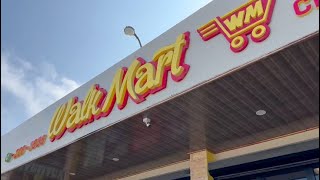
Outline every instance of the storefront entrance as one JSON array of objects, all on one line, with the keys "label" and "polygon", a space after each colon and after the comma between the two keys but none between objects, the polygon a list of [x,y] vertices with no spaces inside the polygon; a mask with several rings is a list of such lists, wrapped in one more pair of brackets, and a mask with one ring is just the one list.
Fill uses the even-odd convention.
[{"label": "storefront entrance", "polygon": [[[254,162],[239,165],[220,169],[214,170],[209,171],[215,180],[319,180],[319,176],[317,168],[319,168],[319,149],[315,149],[307,151],[288,155],[279,157],[272,158]],[[177,180],[189,180],[191,177],[187,177]]]},{"label": "storefront entrance", "polygon": [[223,180],[317,180],[319,179],[319,175],[316,175],[313,168],[306,168],[304,169],[297,169],[295,172],[293,168],[292,170],[293,172],[284,171],[274,172],[270,173],[269,175],[267,174],[262,174],[252,175],[240,177],[230,178],[225,178],[221,177],[215,178],[219,180],[225,179]]},{"label": "storefront entrance", "polygon": [[[315,180],[319,177],[315,172],[315,168],[319,168],[319,149],[312,150],[288,155],[250,163],[245,164],[233,167],[226,168],[219,170],[214,171],[210,171],[211,174],[217,176],[213,176],[217,180]],[[240,173],[236,170],[240,170]]]}]

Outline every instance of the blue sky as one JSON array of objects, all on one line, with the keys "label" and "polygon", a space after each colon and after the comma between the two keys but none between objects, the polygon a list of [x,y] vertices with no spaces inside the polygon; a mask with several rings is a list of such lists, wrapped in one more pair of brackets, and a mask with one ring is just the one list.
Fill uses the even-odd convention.
[{"label": "blue sky", "polygon": [[137,50],[139,46],[136,40],[123,34],[123,27],[130,25],[134,27],[143,44],[146,44],[210,2],[212,0],[164,0],[160,1],[142,0],[122,0],[118,1],[100,0],[58,0],[54,1],[32,0],[27,1],[15,0],[1,0],[1,135],[5,134],[68,93],[94,77],[125,57]]}]

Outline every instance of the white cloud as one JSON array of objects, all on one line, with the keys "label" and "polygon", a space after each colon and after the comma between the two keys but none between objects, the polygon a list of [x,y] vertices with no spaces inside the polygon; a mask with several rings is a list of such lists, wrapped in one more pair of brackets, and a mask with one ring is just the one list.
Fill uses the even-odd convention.
[{"label": "white cloud", "polygon": [[[27,114],[28,118],[34,115],[51,104],[69,93],[73,90],[79,87],[79,83],[75,81],[62,76],[58,74],[54,66],[54,65],[45,62],[41,63],[33,64],[30,62],[13,56],[5,52],[1,52],[1,88],[5,91],[11,95],[24,106],[23,109],[25,109]],[[11,107],[6,107],[5,101],[4,104],[1,104],[1,114],[11,112],[15,112],[10,110]],[[4,120],[1,118],[2,125]]]}]

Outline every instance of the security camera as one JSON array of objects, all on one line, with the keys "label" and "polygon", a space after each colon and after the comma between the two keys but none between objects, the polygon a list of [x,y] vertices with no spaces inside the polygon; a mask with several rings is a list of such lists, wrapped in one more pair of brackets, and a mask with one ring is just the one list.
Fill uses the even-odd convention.
[{"label": "security camera", "polygon": [[151,120],[149,118],[145,117],[143,118],[143,122],[147,125],[145,126],[150,127],[151,125]]}]

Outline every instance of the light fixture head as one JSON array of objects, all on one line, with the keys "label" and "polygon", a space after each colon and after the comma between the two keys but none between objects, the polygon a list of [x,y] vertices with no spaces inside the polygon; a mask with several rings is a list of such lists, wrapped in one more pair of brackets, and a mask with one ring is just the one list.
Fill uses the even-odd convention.
[{"label": "light fixture head", "polygon": [[72,172],[68,173],[73,176],[77,174],[73,172]]},{"label": "light fixture head", "polygon": [[151,125],[151,119],[147,117],[145,117],[144,116],[143,121],[146,125],[148,127],[152,126]]},{"label": "light fixture head", "polygon": [[256,113],[257,116],[262,116],[266,114],[267,112],[264,110],[260,110],[256,111]]},{"label": "light fixture head", "polygon": [[130,26],[126,26],[124,29],[124,33],[129,36],[134,36],[135,34],[135,29],[134,28]]},{"label": "light fixture head", "polygon": [[119,161],[119,158],[112,158],[112,160],[116,162]]}]

